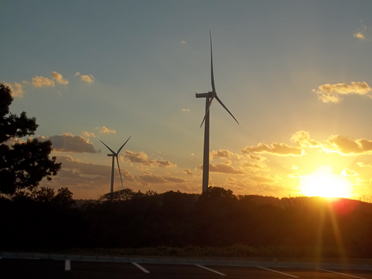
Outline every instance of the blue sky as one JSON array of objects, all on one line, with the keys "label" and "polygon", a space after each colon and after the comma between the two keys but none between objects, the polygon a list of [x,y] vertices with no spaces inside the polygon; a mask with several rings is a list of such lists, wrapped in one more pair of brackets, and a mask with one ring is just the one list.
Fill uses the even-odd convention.
[{"label": "blue sky", "polygon": [[[212,30],[213,36],[216,84],[219,95],[240,121],[239,126],[215,103],[211,111],[211,150],[227,150],[235,154],[224,158],[214,157],[216,166],[226,165],[239,171],[234,174],[223,169],[211,174],[212,183],[231,188],[238,193],[256,193],[278,195],[294,195],[296,182],[285,188],[282,178],[289,175],[293,166],[290,155],[277,154],[274,150],[242,152],[245,147],[277,143],[295,145],[289,138],[298,131],[305,131],[324,145],[331,144],[338,155],[349,162],[335,168],[341,171],[359,162],[369,163],[369,150],[348,153],[337,143],[330,141],[332,135],[344,136],[358,145],[357,139],[369,140],[372,136],[369,126],[371,114],[369,92],[355,93],[360,85],[351,82],[371,82],[369,57],[372,50],[371,15],[372,3],[368,1],[0,1],[2,15],[0,19],[1,57],[0,80],[10,84],[19,83],[23,89],[23,96],[16,97],[12,109],[16,112],[25,111],[39,122],[38,136],[48,137],[67,134],[82,138],[100,153],[56,151],[57,156],[64,157],[67,172],[61,173],[55,183],[65,183],[80,197],[97,197],[108,189],[109,175],[92,179],[80,169],[78,163],[88,163],[97,168],[110,165],[110,160],[105,155],[104,148],[92,137],[84,136],[84,132],[92,133],[114,147],[118,147],[126,136],[132,135],[127,150],[154,163],[139,163],[127,154],[122,157],[122,168],[128,170],[127,186],[137,189],[199,191],[203,132],[198,126],[203,116],[204,102],[195,98],[195,92],[207,92],[210,88],[208,31]],[[340,96],[339,101],[326,103],[319,99],[325,91],[321,84],[341,84],[329,94]],[[245,167],[253,153],[261,156],[265,166],[260,170]],[[54,80],[54,86],[35,87],[31,79],[40,76]],[[51,75],[52,71],[61,74],[68,84],[58,83]],[[279,177],[275,181],[257,182],[271,172]],[[170,161],[174,166],[163,168],[156,165],[155,160]],[[159,183],[166,177],[180,178],[178,182]],[[353,168],[366,182],[368,172]],[[81,80],[82,74],[93,78],[90,84]],[[102,126],[117,132],[109,134],[100,132]],[[312,168],[302,165],[303,174]],[[154,177],[154,181],[143,179],[144,175]],[[279,161],[286,166],[276,167]]]}]

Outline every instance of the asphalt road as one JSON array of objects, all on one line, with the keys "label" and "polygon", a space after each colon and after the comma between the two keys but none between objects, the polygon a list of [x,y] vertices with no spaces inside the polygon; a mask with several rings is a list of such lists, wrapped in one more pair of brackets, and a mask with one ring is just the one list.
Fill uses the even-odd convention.
[{"label": "asphalt road", "polygon": [[219,278],[244,279],[248,278],[261,279],[292,279],[301,278],[308,279],[312,278],[317,279],[372,279],[372,272],[350,271],[314,270],[274,269],[270,269],[263,267],[252,268],[217,266],[189,265],[142,264],[86,262],[71,262],[71,271],[65,271],[65,261],[36,260],[20,260],[0,259],[0,279],[7,279],[29,278],[42,279],[74,278],[85,279],[114,279],[118,278],[137,279],[143,278],[148,279],[165,279],[169,278],[186,279],[204,279]]}]

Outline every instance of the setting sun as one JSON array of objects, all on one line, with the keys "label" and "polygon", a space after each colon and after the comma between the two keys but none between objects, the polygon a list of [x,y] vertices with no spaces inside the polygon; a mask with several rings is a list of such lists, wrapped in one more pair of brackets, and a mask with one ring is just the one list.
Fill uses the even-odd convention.
[{"label": "setting sun", "polygon": [[324,166],[317,169],[314,173],[301,177],[300,188],[301,192],[306,196],[316,196],[330,198],[351,198],[351,183],[344,176],[333,173],[332,168],[328,166]]}]

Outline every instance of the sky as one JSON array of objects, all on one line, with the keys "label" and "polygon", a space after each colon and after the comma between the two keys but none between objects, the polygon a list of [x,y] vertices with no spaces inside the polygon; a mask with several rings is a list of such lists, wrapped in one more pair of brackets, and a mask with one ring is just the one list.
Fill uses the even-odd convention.
[{"label": "sky", "polygon": [[[210,185],[231,189],[237,194],[254,194],[284,197],[301,195],[301,178],[325,166],[352,183],[353,198],[372,201],[372,132],[370,128],[372,86],[370,57],[372,52],[372,2],[368,1],[163,1],[36,1],[14,1],[0,0],[1,65],[0,80],[12,87],[14,99],[11,109],[15,114],[25,110],[28,116],[36,117],[39,127],[35,136],[53,141],[53,154],[62,165],[61,171],[51,182],[43,181],[41,185],[70,188],[76,198],[98,198],[109,191],[111,161],[99,138],[115,150],[131,135],[119,159],[124,176],[124,186],[135,190],[163,192],[171,190],[200,194],[203,139],[203,129],[199,127],[204,114],[204,100],[195,98],[195,92],[210,92],[209,29],[213,35],[214,67],[217,94],[238,119],[240,126],[215,102],[211,108]],[[115,189],[122,189],[117,172]]]}]

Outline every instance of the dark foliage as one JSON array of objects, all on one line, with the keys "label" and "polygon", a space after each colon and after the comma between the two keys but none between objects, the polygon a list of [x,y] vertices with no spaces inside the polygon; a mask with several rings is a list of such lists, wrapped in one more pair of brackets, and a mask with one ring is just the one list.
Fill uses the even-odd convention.
[{"label": "dark foliage", "polygon": [[24,142],[23,141],[17,142],[20,138],[33,135],[37,127],[35,119],[27,117],[24,111],[19,116],[9,112],[9,107],[13,100],[10,93],[10,89],[4,85],[0,83],[0,193],[11,195],[22,189],[34,189],[45,176],[49,180],[53,174],[55,176],[61,165],[55,162],[56,158],[48,158],[52,149],[50,141],[41,141],[37,139],[29,139]]},{"label": "dark foliage", "polygon": [[256,251],[254,255],[297,256],[337,256],[342,255],[362,257],[372,257],[372,204],[344,199],[335,200],[331,202],[320,198],[279,198],[256,196],[235,196],[231,191],[216,187],[210,189],[205,195],[187,194],[176,192],[167,192],[162,194],[134,192],[129,189],[124,190],[110,198],[97,201],[81,201],[74,206],[66,189],[55,194],[44,188],[27,195],[16,195],[13,201],[7,200],[0,201],[0,209],[3,213],[1,239],[7,239],[0,248],[22,249],[91,248],[128,248],[169,246],[174,247],[212,247],[250,247]]}]

